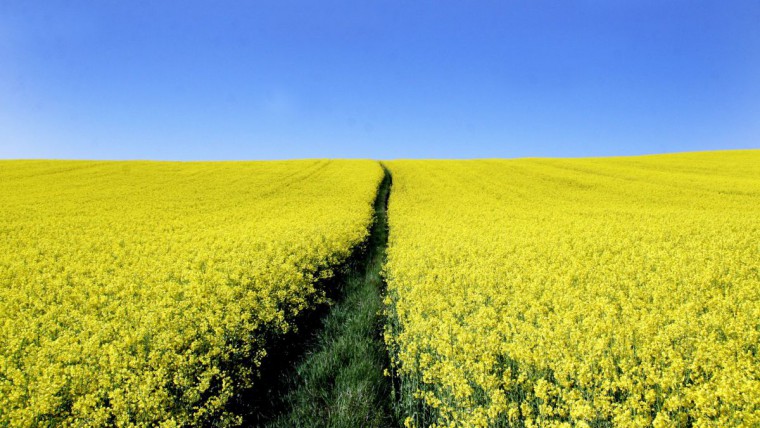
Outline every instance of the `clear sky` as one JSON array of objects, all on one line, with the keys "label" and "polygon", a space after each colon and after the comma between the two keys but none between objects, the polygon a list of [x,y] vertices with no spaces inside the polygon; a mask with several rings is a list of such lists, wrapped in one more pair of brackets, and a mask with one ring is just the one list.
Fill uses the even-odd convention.
[{"label": "clear sky", "polygon": [[153,1],[1,0],[0,5],[0,158],[173,159],[179,160],[256,159],[321,157],[400,158],[451,158],[553,156],[597,156],[760,147],[760,1],[597,0],[453,1],[376,0],[368,1]]}]

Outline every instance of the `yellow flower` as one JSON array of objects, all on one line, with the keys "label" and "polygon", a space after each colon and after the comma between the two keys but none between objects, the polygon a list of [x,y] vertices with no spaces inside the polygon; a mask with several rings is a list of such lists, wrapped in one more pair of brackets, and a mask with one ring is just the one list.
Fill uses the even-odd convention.
[{"label": "yellow flower", "polygon": [[255,369],[235,362],[250,361],[257,367],[266,353],[266,338],[289,331],[294,316],[324,301],[324,290],[315,288],[315,280],[333,275],[332,268],[346,260],[352,249],[366,238],[373,213],[372,204],[383,173],[377,162],[367,161],[222,162],[214,163],[43,161],[0,161],[0,426],[33,426],[51,418],[64,426],[197,426],[213,420],[218,425],[239,423],[239,417],[224,413],[225,404],[237,390],[253,383]]},{"label": "yellow flower", "polygon": [[760,150],[598,159],[540,159],[456,161],[394,161],[386,163],[394,177],[389,206],[390,238],[385,272],[388,282],[386,342],[391,350],[395,373],[399,373],[409,412],[426,403],[431,420],[418,420],[419,424],[449,426],[503,425],[522,422],[527,426],[561,426],[569,420],[579,426],[601,420],[620,426],[757,426],[760,389],[760,332],[757,321],[760,317]]}]

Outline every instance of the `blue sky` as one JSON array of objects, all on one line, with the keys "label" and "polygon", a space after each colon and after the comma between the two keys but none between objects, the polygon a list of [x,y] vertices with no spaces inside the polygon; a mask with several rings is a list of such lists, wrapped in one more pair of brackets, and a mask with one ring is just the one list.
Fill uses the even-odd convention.
[{"label": "blue sky", "polygon": [[185,1],[181,2],[48,0],[44,2],[5,0],[0,3],[0,158],[164,159],[187,160],[308,158],[313,157],[406,158],[451,158],[553,156],[598,156],[760,147],[760,3],[756,1],[602,1],[384,1]]}]

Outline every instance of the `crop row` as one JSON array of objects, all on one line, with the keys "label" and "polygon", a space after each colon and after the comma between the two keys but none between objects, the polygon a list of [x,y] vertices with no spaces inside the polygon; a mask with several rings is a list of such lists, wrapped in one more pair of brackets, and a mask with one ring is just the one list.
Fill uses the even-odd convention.
[{"label": "crop row", "polygon": [[402,403],[408,426],[656,426],[760,426],[760,165],[759,151],[733,151],[629,158],[387,162],[395,181],[389,205],[390,237],[386,270],[388,283],[386,340],[392,352],[393,370],[400,378]]},{"label": "crop row", "polygon": [[193,163],[38,161],[5,161],[0,164],[0,426],[155,426],[195,426],[213,421],[217,425],[238,423],[239,418],[225,410],[230,399],[240,390],[255,385],[256,370],[267,351],[268,339],[290,331],[294,317],[325,299],[316,283],[332,274],[331,268],[343,262],[368,233],[375,193],[383,172],[377,163],[368,161],[316,161]]}]

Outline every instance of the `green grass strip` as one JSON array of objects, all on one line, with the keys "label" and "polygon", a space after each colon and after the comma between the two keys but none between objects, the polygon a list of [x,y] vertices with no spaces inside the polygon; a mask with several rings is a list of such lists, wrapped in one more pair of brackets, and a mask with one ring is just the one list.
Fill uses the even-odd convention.
[{"label": "green grass strip", "polygon": [[364,257],[352,264],[344,282],[340,298],[322,319],[322,327],[317,329],[302,359],[285,383],[288,387],[280,398],[283,411],[262,425],[269,427],[378,427],[397,426],[390,403],[391,389],[390,379],[383,375],[383,370],[388,367],[388,356],[382,337],[382,293],[385,287],[380,274],[384,262],[388,233],[386,207],[391,181],[388,171],[379,189],[375,205],[376,218],[371,231]]}]

